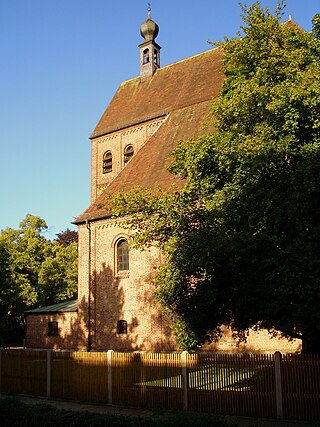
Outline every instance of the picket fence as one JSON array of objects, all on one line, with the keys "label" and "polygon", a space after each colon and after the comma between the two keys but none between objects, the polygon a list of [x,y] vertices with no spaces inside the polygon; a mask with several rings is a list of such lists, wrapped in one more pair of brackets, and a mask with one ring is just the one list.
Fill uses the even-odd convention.
[{"label": "picket fence", "polygon": [[186,352],[178,353],[120,353],[110,350],[106,352],[86,352],[42,350],[5,349],[0,351],[0,392],[66,399],[70,399],[130,406],[159,407],[175,410],[184,410],[256,417],[274,418],[290,420],[320,420],[320,360],[318,356],[296,355],[282,355],[278,352],[273,355],[263,354],[227,354],[205,353],[190,354]]}]

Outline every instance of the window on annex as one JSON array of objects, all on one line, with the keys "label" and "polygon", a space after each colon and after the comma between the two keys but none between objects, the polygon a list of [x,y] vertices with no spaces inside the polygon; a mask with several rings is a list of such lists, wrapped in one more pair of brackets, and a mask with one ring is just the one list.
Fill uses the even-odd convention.
[{"label": "window on annex", "polygon": [[127,145],[124,150],[124,164],[128,163],[129,159],[130,160],[134,153],[134,150],[132,145]]},{"label": "window on annex", "polygon": [[106,151],[103,156],[103,174],[109,173],[112,172],[112,155],[111,151]]},{"label": "window on annex", "polygon": [[117,323],[117,334],[127,334],[127,321],[125,320],[119,320]]},{"label": "window on annex", "polygon": [[128,272],[129,270],[129,251],[127,241],[124,239],[119,239],[116,244],[116,259],[117,273],[121,273]]},{"label": "window on annex", "polygon": [[58,326],[58,322],[56,321],[49,321],[48,324],[48,330],[47,335],[50,336],[58,336],[59,334]]}]

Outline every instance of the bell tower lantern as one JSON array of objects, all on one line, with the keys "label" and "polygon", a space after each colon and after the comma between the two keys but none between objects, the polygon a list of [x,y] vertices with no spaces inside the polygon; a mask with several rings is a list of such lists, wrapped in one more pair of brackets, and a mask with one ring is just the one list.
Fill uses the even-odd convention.
[{"label": "bell tower lantern", "polygon": [[160,50],[161,48],[155,41],[159,31],[159,27],[151,18],[151,8],[149,2],[148,7],[148,16],[146,20],[141,24],[140,31],[141,36],[144,38],[144,42],[139,45],[140,51],[140,76],[143,77],[152,76],[157,69],[160,68]]}]

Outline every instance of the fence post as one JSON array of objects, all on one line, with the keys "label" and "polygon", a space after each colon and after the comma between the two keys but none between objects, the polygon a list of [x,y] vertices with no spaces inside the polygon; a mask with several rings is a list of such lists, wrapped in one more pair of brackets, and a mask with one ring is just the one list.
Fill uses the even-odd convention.
[{"label": "fence post", "polygon": [[181,358],[182,376],[183,398],[183,410],[187,411],[188,409],[188,386],[189,388],[188,379],[187,360],[188,351],[183,351],[181,354]]},{"label": "fence post", "polygon": [[112,360],[114,351],[112,350],[108,350],[107,355],[108,376],[108,404],[111,405],[112,405]]},{"label": "fence post", "polygon": [[52,374],[52,351],[53,350],[49,349],[47,351],[47,397],[50,398],[51,396],[51,392]]},{"label": "fence post", "polygon": [[282,391],[281,370],[281,363],[282,357],[281,352],[277,351],[274,356],[275,364],[275,383],[276,399],[277,419],[282,420],[283,418],[283,406]]}]

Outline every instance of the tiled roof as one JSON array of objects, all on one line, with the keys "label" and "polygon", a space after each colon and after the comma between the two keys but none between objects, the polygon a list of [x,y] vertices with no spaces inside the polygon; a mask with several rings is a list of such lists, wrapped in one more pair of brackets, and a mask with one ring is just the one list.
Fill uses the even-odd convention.
[{"label": "tiled roof", "polygon": [[171,152],[176,146],[178,141],[207,133],[209,129],[206,125],[206,117],[209,113],[211,100],[218,96],[224,76],[221,70],[222,49],[213,49],[157,70],[153,76],[143,79],[139,77],[122,83],[90,138],[94,138],[148,120],[162,116],[167,116],[160,127],[135,155],[103,193],[98,198],[74,223],[79,223],[87,219],[97,219],[109,214],[107,206],[108,194],[127,191],[138,185],[144,187],[153,188],[158,185],[165,189],[171,188],[173,184],[178,188],[182,187],[183,183],[180,179],[169,173],[166,168],[172,161]]},{"label": "tiled roof", "polygon": [[125,192],[138,185],[143,187],[152,188],[159,186],[164,189],[170,189],[173,185],[178,189],[182,187],[183,181],[169,172],[166,168],[172,162],[172,158],[170,154],[175,147],[178,141],[203,134],[205,125],[204,120],[209,111],[211,101],[206,101],[201,103],[192,105],[172,112],[158,130],[128,163],[123,170],[108,187],[88,209],[84,213],[81,217],[77,218],[77,222],[110,214],[107,208],[108,200],[108,196],[113,193]]},{"label": "tiled roof", "polygon": [[221,69],[221,61],[222,53],[221,49],[216,48],[158,69],[153,76],[145,78],[137,77],[122,83],[97,125],[91,136],[93,138],[157,117],[164,115],[174,110],[209,99],[219,91],[223,75]]},{"label": "tiled roof", "polygon": [[42,307],[35,309],[26,311],[25,314],[42,314],[46,313],[63,312],[76,312],[78,309],[78,301],[76,300],[72,300],[70,301],[64,302],[48,306]]}]

